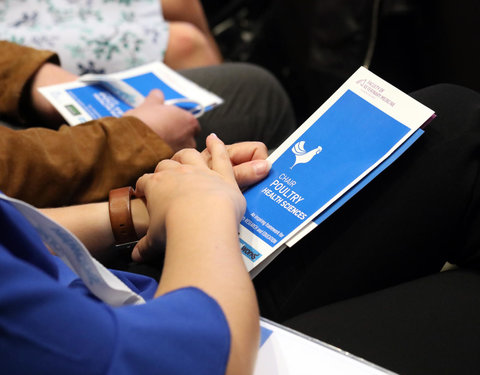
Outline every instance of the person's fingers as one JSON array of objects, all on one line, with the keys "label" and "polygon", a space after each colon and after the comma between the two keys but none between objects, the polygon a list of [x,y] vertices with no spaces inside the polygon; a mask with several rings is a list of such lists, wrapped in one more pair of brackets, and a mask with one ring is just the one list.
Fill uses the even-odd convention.
[{"label": "person's fingers", "polygon": [[154,246],[154,245],[151,241],[150,237],[148,235],[143,237],[138,241],[133,250],[131,254],[131,259],[135,262],[141,263],[149,260],[153,258],[156,251],[152,251]]},{"label": "person's fingers", "polygon": [[157,165],[154,172],[156,173],[166,169],[174,168],[179,166],[179,164],[177,161],[170,159],[165,159],[161,161],[157,164]]},{"label": "person's fingers", "polygon": [[201,155],[200,152],[192,148],[184,149],[179,151],[170,159],[181,164],[186,164],[194,166],[204,167],[208,167],[208,166],[204,159]]},{"label": "person's fingers", "polygon": [[[196,146],[196,140],[192,137],[185,141],[185,144],[183,148],[181,149],[185,148],[190,149],[194,149]],[[181,150],[180,148],[179,152]]]},{"label": "person's fingers", "polygon": [[188,122],[193,129],[192,128],[194,137],[195,136],[199,134],[201,130],[201,126],[198,120],[194,115],[189,112],[185,111],[185,116],[189,117],[188,118]]},{"label": "person's fingers", "polygon": [[206,142],[207,148],[211,156],[211,169],[220,174],[230,182],[236,184],[236,182],[234,174],[233,169],[228,152],[225,145],[216,135],[217,134],[212,133],[207,137]]},{"label": "person's fingers", "polygon": [[168,169],[177,168],[180,163],[167,159],[160,162],[157,166],[154,173],[147,173],[143,175],[137,180],[135,188],[135,193],[136,197],[142,197],[146,195],[146,191],[149,183],[151,182],[158,181],[155,183],[160,183],[162,176],[158,172]]},{"label": "person's fingers", "polygon": [[147,182],[152,174],[150,173],[148,173],[143,175],[137,180],[135,188],[135,196],[137,197],[141,197],[145,196],[145,189]]},{"label": "person's fingers", "polygon": [[210,169],[211,167],[211,155],[208,149],[209,148],[205,148],[201,153],[201,155],[204,160],[207,164]]},{"label": "person's fingers", "polygon": [[199,121],[195,118],[195,122],[194,135],[195,136],[199,135],[201,131],[201,126]]},{"label": "person's fingers", "polygon": [[159,104],[163,104],[165,100],[164,95],[162,91],[158,89],[154,89],[152,90],[151,90],[145,99],[145,103],[146,101],[150,101],[153,103]]},{"label": "person's fingers", "polygon": [[135,262],[142,263],[151,261],[158,258],[165,250],[165,243],[157,241],[152,241],[152,237],[147,234],[138,241],[133,250],[131,254],[131,259]]},{"label": "person's fingers", "polygon": [[250,186],[258,182],[267,176],[271,168],[271,163],[266,160],[252,160],[254,161],[247,162],[237,165],[233,167],[235,176],[238,186],[242,189]]},{"label": "person's fingers", "polygon": [[[251,141],[247,142],[241,142],[229,145],[226,146],[232,165],[236,166],[237,165],[254,160],[265,160],[268,156],[268,150],[265,144],[261,142]],[[211,168],[211,155],[208,149],[204,149],[201,154],[204,159],[208,164]]]},{"label": "person's fingers", "polygon": [[265,160],[268,156],[268,150],[265,144],[261,142],[255,142],[242,142],[229,145],[227,147],[231,162],[233,165],[237,165],[254,160]]}]

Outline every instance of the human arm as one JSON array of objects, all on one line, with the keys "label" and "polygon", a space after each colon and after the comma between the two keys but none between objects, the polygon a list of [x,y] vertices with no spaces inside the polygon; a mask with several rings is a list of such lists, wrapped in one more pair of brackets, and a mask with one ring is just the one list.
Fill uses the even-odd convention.
[{"label": "human arm", "polygon": [[27,103],[28,103],[30,108],[38,115],[37,121],[41,120],[48,124],[54,125],[63,123],[63,118],[53,105],[45,97],[38,89],[40,87],[64,83],[75,81],[78,77],[78,76],[65,70],[61,67],[59,65],[47,62],[41,66],[33,77],[27,87],[29,93],[24,95],[29,95]]},{"label": "human arm", "polygon": [[53,207],[106,200],[109,191],[114,188],[131,185],[142,174],[153,170],[159,161],[172,155],[170,147],[138,119],[132,117],[120,118],[105,118],[74,127],[62,126],[58,131],[42,128],[33,128],[16,131],[0,126],[0,189],[8,195],[25,201],[39,207]]},{"label": "human arm", "polygon": [[230,333],[225,317],[218,304],[203,292],[195,288],[183,288],[151,301],[157,283],[144,276],[112,271],[147,300],[146,304],[111,307],[94,297],[67,265],[46,250],[35,229],[10,203],[0,200],[0,215],[2,219],[2,229],[0,237],[0,325],[7,328],[0,337],[0,359],[4,373],[69,374],[180,374],[219,375],[224,374],[228,358]]},{"label": "human arm", "polygon": [[59,122],[60,118],[55,109],[36,89],[41,86],[71,81],[76,79],[76,76],[66,71],[60,67],[57,55],[51,51],[39,50],[0,40],[0,86],[2,90],[0,94],[0,115],[8,117],[18,122],[25,122],[39,117],[48,122],[52,121]]},{"label": "human arm", "polygon": [[143,248],[160,246],[166,234],[166,251],[164,267],[156,296],[160,296],[177,289],[189,286],[198,287],[216,300],[223,309],[231,330],[231,349],[227,373],[248,373],[252,372],[258,344],[258,311],[255,300],[255,294],[239,250],[238,225],[245,209],[245,202],[236,183],[228,154],[222,142],[212,135],[207,139],[207,146],[212,156],[212,171],[201,156],[193,150],[183,153],[178,161],[170,160],[162,162],[157,169],[157,173],[143,176],[137,183],[137,195],[145,195],[150,216],[150,224],[146,237],[140,241],[134,251],[141,255]]},{"label": "human arm", "polygon": [[47,51],[41,51],[4,41],[0,41],[0,86],[2,89],[0,92],[0,115],[4,115],[19,121],[24,120],[20,113],[22,108],[28,104],[24,102],[28,97],[28,93],[26,88],[27,84],[42,65],[48,62],[58,63],[58,58],[53,52]]},{"label": "human arm", "polygon": [[[58,57],[52,52],[39,50],[0,40],[0,87],[5,88],[0,94],[0,116],[5,116],[19,122],[57,127],[61,124],[62,118],[49,101],[38,91],[39,87],[73,81],[79,77],[59,67]],[[139,119],[168,144],[175,151],[187,147],[195,147],[195,141],[194,137],[200,129],[197,119],[190,113],[175,106],[165,105],[163,95],[159,90],[154,90],[139,107],[127,112],[124,116],[133,116]]]},{"label": "human arm", "polygon": [[[169,145],[174,152],[183,148],[196,147],[195,136],[200,130],[200,126],[197,119],[191,113],[176,106],[169,105],[165,105],[163,93],[159,90],[153,90],[139,106],[126,112],[123,117],[130,116],[135,117],[140,120]],[[63,120],[61,116],[53,106],[38,90],[40,87],[50,85],[68,82],[76,80],[77,76],[68,72],[57,65],[48,62],[39,67],[27,87],[30,96],[24,100],[30,107],[43,120],[48,124],[60,124]],[[24,96],[28,96],[27,92]]]},{"label": "human arm", "polygon": [[[159,90],[154,90],[146,97],[144,102],[137,107],[126,112],[123,117],[130,116],[135,117],[140,120],[169,145],[174,152],[183,148],[196,147],[195,136],[200,130],[200,126],[198,121],[191,113],[176,106],[169,105],[165,105],[163,93]],[[76,80],[77,76],[68,72],[55,64],[48,62],[41,65],[29,82],[27,82],[24,96],[26,97],[23,101],[26,107],[28,107],[38,115],[41,120],[50,125],[56,124],[60,124],[63,120],[61,116],[49,101],[39,92],[38,88],[44,86],[68,82]]]},{"label": "human arm", "polygon": [[[258,312],[255,295],[250,279],[242,260],[238,239],[238,224],[245,208],[245,202],[237,185],[228,153],[221,142],[211,135],[207,141],[211,156],[211,170],[200,154],[193,149],[183,153],[174,160],[167,160],[159,164],[157,173],[143,176],[137,183],[137,194],[146,197],[150,217],[147,237],[139,243],[139,247],[156,247],[167,236],[165,263],[156,297],[161,297],[181,289],[193,287],[201,290],[215,299],[224,312],[231,331],[231,347],[227,373],[248,373],[252,371],[258,345]],[[73,231],[82,241],[91,243],[97,246],[103,241],[107,244],[113,240],[109,224],[106,204],[94,204],[76,208],[76,214],[66,209],[43,210],[45,213]],[[141,200],[133,200],[132,205],[133,220],[137,223],[138,211],[134,203],[139,202],[140,210],[145,210]],[[80,220],[83,213],[88,216],[88,220]],[[145,220],[142,228],[137,233],[145,230]]]},{"label": "human arm", "polygon": [[[136,108],[126,112],[124,116],[133,116],[140,120],[169,145],[175,152],[185,147],[196,147],[195,136],[201,129],[197,119],[189,112],[175,106],[164,104],[164,96],[160,90],[153,90],[146,98],[144,102]],[[62,68],[58,65],[48,61],[39,65],[37,69],[33,69],[29,78],[23,83],[24,87],[19,102],[21,106],[19,115],[34,112],[26,118],[50,125],[60,125],[63,119],[52,104],[37,90],[43,86],[51,85],[75,81],[78,77]],[[27,49],[28,54],[43,56],[45,52]],[[55,55],[49,60],[54,60]]]},{"label": "human arm", "polygon": [[[114,242],[109,216],[107,202],[94,203],[74,206],[42,209],[42,212],[75,234],[94,256],[101,260],[106,260],[111,256],[110,251]],[[269,163],[264,160],[267,154],[265,145],[258,142],[244,142],[226,146],[237,184],[241,187],[257,182],[265,177],[268,173]],[[138,238],[143,237],[147,231],[149,220],[145,199],[131,199],[131,206],[132,221]],[[211,154],[206,150],[201,154],[211,169],[212,165]],[[181,160],[184,153],[189,151],[183,151],[174,155],[173,160]],[[158,254],[158,249],[150,249],[154,254]],[[148,254],[143,254],[148,259]]]},{"label": "human arm", "polygon": [[[198,121],[191,113],[176,106],[169,105],[165,105],[163,93],[159,90],[154,90],[145,98],[144,102],[137,107],[124,113],[123,117],[132,116],[140,120],[169,145],[174,152],[183,148],[196,147],[195,135],[200,131],[200,126]],[[49,101],[39,92],[38,88],[48,85],[63,83],[76,80],[77,76],[66,71],[59,66],[51,63],[45,63],[38,70],[31,80],[29,85],[30,98],[26,102],[30,103],[31,109],[38,114],[40,119],[44,121],[48,124],[60,124],[63,120],[61,116]]]},{"label": "human arm", "polygon": [[[176,106],[164,104],[164,94],[159,90],[152,90],[142,103],[137,107],[130,110],[124,113],[123,117],[131,116],[140,120],[169,145],[174,152],[183,148],[196,147],[195,135],[200,131],[200,126],[198,120],[191,113]],[[50,125],[62,123],[63,120],[61,116],[53,106],[38,90],[40,87],[50,85],[68,82],[76,80],[77,76],[68,72],[57,65],[50,63],[44,63],[37,71],[27,85],[26,89],[29,93],[24,93],[27,98],[23,101],[29,104],[30,109],[34,111],[38,115],[40,119]]]},{"label": "human arm", "polygon": [[[129,117],[122,119],[105,118],[72,128],[63,125],[58,132],[42,128],[31,128],[27,130],[16,131],[0,126],[0,189],[9,195],[26,201],[39,207],[64,205],[105,200],[110,189],[131,184],[142,174],[153,169],[159,161],[172,155],[171,150],[168,145],[138,119]],[[56,55],[48,51],[41,51],[6,42],[0,40],[0,116],[7,116],[20,122],[30,119],[36,113],[31,106],[30,94],[37,92],[31,84],[32,78],[39,85],[56,82],[51,80],[67,78],[58,72],[52,77],[46,70],[42,72],[42,67],[48,66],[51,74],[58,61]]]},{"label": "human arm", "polygon": [[[117,255],[114,245],[115,241],[110,220],[108,202],[96,202],[87,204],[63,207],[41,209],[42,213],[73,233],[85,246],[96,259],[103,263],[113,260]],[[146,234],[149,222],[149,216],[144,199],[131,199],[131,211],[132,220],[137,237],[140,238]]]}]

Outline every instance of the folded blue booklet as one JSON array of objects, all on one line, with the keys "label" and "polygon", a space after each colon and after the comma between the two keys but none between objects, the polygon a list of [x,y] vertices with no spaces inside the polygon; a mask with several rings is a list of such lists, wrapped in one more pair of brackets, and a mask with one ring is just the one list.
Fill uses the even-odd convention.
[{"label": "folded blue booklet", "polygon": [[222,99],[213,93],[201,87],[169,68],[161,62],[156,62],[117,73],[109,74],[90,74],[82,76],[74,82],[43,87],[39,90],[52,104],[70,125],[74,126],[87,121],[108,116],[120,117],[127,111],[138,106],[153,89],[161,90],[165,99],[165,104],[176,105],[191,112],[198,117],[207,111],[223,103]]},{"label": "folded blue booklet", "polygon": [[421,133],[420,127],[435,115],[432,111],[365,69],[361,67],[344,85],[271,155],[272,168],[268,177],[244,193],[247,203],[247,209],[240,226],[240,240],[245,262],[253,277],[287,246],[291,246],[333,212],[403,152]]}]

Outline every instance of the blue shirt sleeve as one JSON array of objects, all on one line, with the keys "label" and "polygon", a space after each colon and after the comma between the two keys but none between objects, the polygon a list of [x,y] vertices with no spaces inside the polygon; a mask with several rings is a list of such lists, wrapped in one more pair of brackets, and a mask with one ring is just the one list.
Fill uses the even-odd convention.
[{"label": "blue shirt sleeve", "polygon": [[[30,225],[8,204],[0,202],[0,356],[1,372],[7,374],[113,374],[224,374],[230,350],[230,331],[224,314],[217,302],[197,288],[185,288],[174,291],[141,305],[112,308],[77,287],[78,280],[70,280],[69,285],[61,282],[67,273],[62,270],[62,263],[53,260]],[[132,275],[133,283],[138,286],[147,285],[151,289],[151,283],[142,281],[140,275]],[[128,273],[121,276],[128,278]]]},{"label": "blue shirt sleeve", "polygon": [[[121,308],[115,309],[118,326],[118,337],[115,357],[112,361],[111,374],[186,374],[224,374],[227,364],[230,346],[230,333],[224,314],[216,302],[202,291],[196,288],[184,288],[167,294],[143,305],[128,306]],[[135,358],[135,361],[124,361],[128,357]],[[149,362],[149,368],[146,372],[144,364]],[[142,341],[144,345],[138,346],[137,341]]]}]

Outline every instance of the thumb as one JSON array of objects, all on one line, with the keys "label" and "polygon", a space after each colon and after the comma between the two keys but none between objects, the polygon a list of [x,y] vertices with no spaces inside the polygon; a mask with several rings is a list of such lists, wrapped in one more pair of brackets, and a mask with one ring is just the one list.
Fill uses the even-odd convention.
[{"label": "thumb", "polygon": [[151,233],[152,232],[148,231],[146,236],[142,237],[137,243],[132,251],[131,256],[132,260],[136,262],[147,262],[153,260],[157,258],[164,252],[165,248],[165,242],[163,239],[152,237]]},{"label": "thumb", "polygon": [[252,160],[254,161],[247,162],[234,166],[234,172],[237,183],[240,188],[245,188],[256,183],[261,180],[267,176],[271,168],[271,163],[266,160]]},{"label": "thumb", "polygon": [[152,102],[152,104],[163,104],[165,100],[164,95],[162,91],[158,89],[154,89],[152,90],[151,90],[145,99],[145,102]]},{"label": "thumb", "polygon": [[147,237],[148,236],[143,236],[137,243],[132,251],[131,256],[132,260],[136,262],[141,263],[145,261],[145,254],[147,254],[147,259],[148,257],[148,249],[151,247],[148,245],[149,241]]}]

